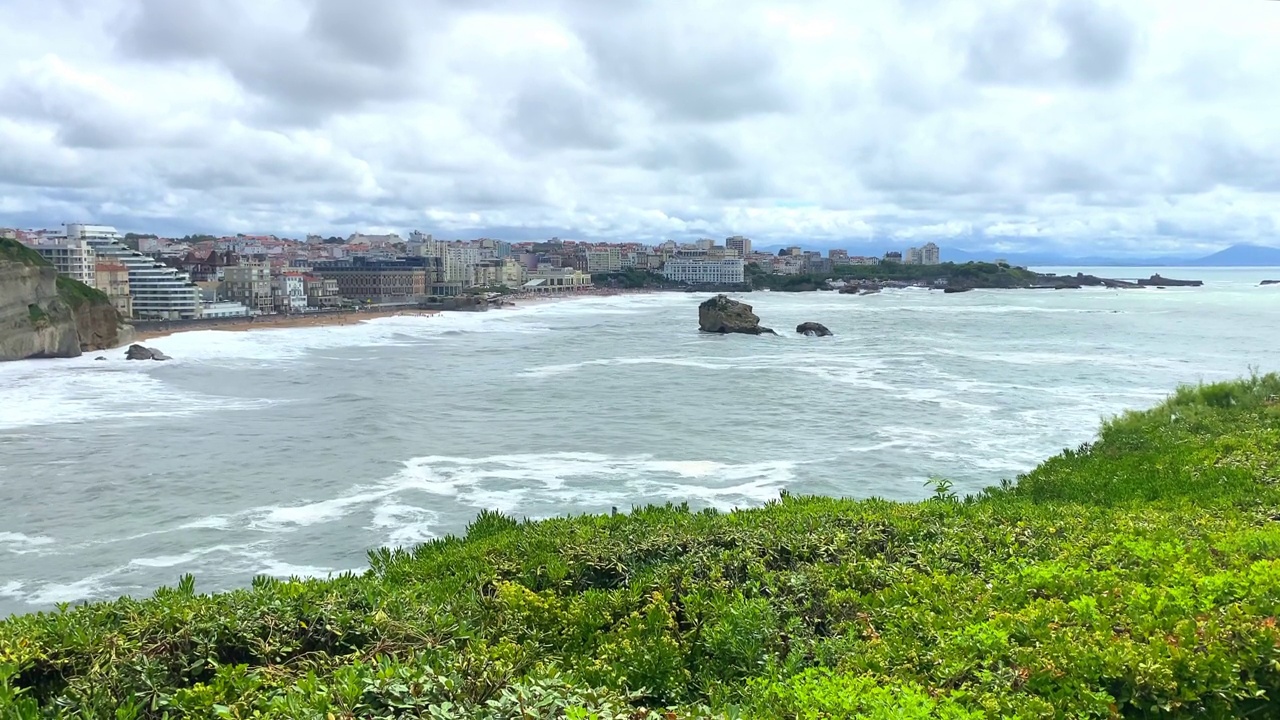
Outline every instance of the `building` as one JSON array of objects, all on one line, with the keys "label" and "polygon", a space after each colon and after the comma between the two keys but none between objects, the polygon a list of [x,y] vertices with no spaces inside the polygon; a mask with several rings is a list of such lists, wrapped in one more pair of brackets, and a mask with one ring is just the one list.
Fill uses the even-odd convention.
[{"label": "building", "polygon": [[745,267],[743,259],[735,258],[717,260],[682,258],[673,258],[665,263],[662,272],[663,276],[669,280],[689,284],[733,285],[745,283]]},{"label": "building", "polygon": [[74,279],[87,285],[94,286],[96,279],[96,251],[82,238],[72,239],[65,237],[51,237],[42,239],[30,247],[52,264],[61,275]]},{"label": "building", "polygon": [[84,240],[94,250],[97,258],[124,265],[128,268],[129,288],[133,317],[143,320],[164,320],[193,319],[201,316],[200,290],[186,273],[165,265],[153,258],[123,245],[123,238],[114,227],[79,223],[65,224],[65,238],[69,240]]},{"label": "building", "polygon": [[360,256],[348,260],[317,264],[312,271],[315,275],[336,281],[341,296],[364,302],[406,302],[425,297],[428,285],[427,265],[424,258],[407,258],[396,260],[371,260]]},{"label": "building", "polygon": [[340,293],[337,281],[333,278],[324,278],[314,275],[305,275],[304,280],[308,306],[316,308],[329,308],[338,306],[340,302]]},{"label": "building", "polygon": [[922,252],[920,248],[914,247],[910,247],[907,251],[904,260],[904,264],[918,265],[923,264],[922,259]]},{"label": "building", "polygon": [[609,245],[586,250],[587,270],[589,274],[608,274],[621,272],[623,264],[621,247],[616,245]]},{"label": "building", "polygon": [[240,265],[224,268],[224,295],[227,299],[243,304],[256,313],[269,313],[275,311],[275,305],[269,264],[263,263],[242,263]]},{"label": "building", "polygon": [[95,279],[92,285],[107,294],[118,313],[124,318],[131,318],[133,314],[132,302],[130,293],[129,270],[127,266],[122,263],[107,259],[98,259],[95,264]]},{"label": "building", "polygon": [[529,279],[521,288],[526,291],[554,293],[559,292],[568,292],[592,288],[591,276],[573,268],[542,267],[529,273]]},{"label": "building", "polygon": [[299,272],[286,272],[272,278],[271,283],[274,307],[277,312],[288,313],[294,313],[305,312],[308,306],[308,297],[306,292],[304,275]]},{"label": "building", "polygon": [[903,263],[903,258],[902,253],[897,251],[890,251],[885,253],[884,258],[884,262]]},{"label": "building", "polygon": [[940,256],[940,249],[935,243],[931,242],[925,245],[921,250],[921,263],[927,265],[937,265],[941,263]]},{"label": "building", "polygon": [[458,285],[465,288],[471,286],[474,278],[474,267],[481,261],[481,249],[468,243],[451,243],[443,248],[442,259],[443,282],[452,285]]},{"label": "building", "polygon": [[725,247],[729,250],[736,252],[738,258],[745,258],[752,253],[752,249],[751,240],[743,236],[733,236],[725,239]]},{"label": "building", "polygon": [[212,302],[205,302],[202,306],[202,318],[217,318],[246,317],[251,315],[252,311],[241,303],[228,301],[216,301]]},{"label": "building", "polygon": [[833,264],[838,265],[849,265],[850,259],[847,250],[841,249],[831,249],[828,253],[828,257]]}]

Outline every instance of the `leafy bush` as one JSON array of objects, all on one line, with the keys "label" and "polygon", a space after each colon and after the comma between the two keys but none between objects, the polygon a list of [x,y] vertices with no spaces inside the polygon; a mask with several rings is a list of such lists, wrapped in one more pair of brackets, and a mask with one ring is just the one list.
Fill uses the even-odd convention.
[{"label": "leafy bush", "polygon": [[1156,409],[1106,422],[1096,442],[1061,454],[1014,482],[962,499],[940,478],[935,498],[917,504],[784,496],[762,508],[725,513],[674,506],[639,508],[628,514],[520,522],[497,513],[482,513],[461,537],[442,538],[413,549],[373,551],[368,572],[325,580],[256,580],[250,589],[199,595],[190,576],[144,600],[127,598],[0,621],[0,718],[54,717],[349,718],[956,718],[1275,717],[1280,689],[1280,490],[1280,378],[1273,375],[1180,391]]}]

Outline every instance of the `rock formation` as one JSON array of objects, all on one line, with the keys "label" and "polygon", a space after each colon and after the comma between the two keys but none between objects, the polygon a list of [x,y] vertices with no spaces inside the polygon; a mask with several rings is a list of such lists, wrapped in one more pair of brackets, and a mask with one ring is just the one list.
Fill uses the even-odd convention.
[{"label": "rock formation", "polygon": [[153,348],[148,348],[138,344],[131,344],[126,351],[126,360],[150,360],[161,361],[170,360],[171,358],[158,350]]},{"label": "rock formation", "polygon": [[776,334],[773,330],[760,326],[758,317],[754,314],[750,305],[730,299],[726,295],[720,294],[702,303],[699,307],[699,325],[701,331],[713,333],[739,333],[756,335],[765,334]]},{"label": "rock formation", "polygon": [[1146,287],[1152,286],[1163,287],[1198,287],[1203,285],[1203,281],[1197,280],[1181,280],[1165,278],[1158,274],[1154,274],[1151,278],[1144,280],[1139,280],[1138,285]]},{"label": "rock formation", "polygon": [[84,350],[95,350],[118,346],[121,342],[121,333],[132,329],[121,326],[119,316],[105,295],[76,281],[58,275],[55,269],[36,253],[14,240],[0,240],[0,360],[39,358],[77,357]]},{"label": "rock formation", "polygon": [[1261,283],[1262,286],[1275,285],[1280,284],[1280,280],[1263,280]]},{"label": "rock formation", "polygon": [[822,337],[833,336],[832,332],[822,324],[814,322],[804,322],[796,327],[796,332],[811,337]]}]

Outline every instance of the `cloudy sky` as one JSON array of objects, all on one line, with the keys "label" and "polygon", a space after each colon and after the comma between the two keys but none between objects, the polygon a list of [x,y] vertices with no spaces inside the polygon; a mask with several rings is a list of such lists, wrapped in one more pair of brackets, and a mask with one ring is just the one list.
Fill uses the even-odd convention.
[{"label": "cloudy sky", "polygon": [[760,244],[798,240],[813,246],[937,242],[945,247],[1121,254],[1198,253],[1242,241],[1280,244],[1280,51],[1280,3],[1257,0],[868,0],[217,0],[0,0],[0,26],[9,29],[0,63],[0,226],[41,227],[71,221],[105,221],[135,231],[325,233],[420,229],[448,237],[474,236],[645,239],[748,234]]}]

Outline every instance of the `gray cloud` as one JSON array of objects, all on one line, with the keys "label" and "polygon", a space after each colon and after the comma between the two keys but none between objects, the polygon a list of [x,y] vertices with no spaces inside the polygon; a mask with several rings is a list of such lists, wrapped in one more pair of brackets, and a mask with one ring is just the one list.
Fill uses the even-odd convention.
[{"label": "gray cloud", "polygon": [[547,0],[297,0],[286,4],[234,0],[10,0],[0,4],[0,27],[21,27],[0,64],[0,225],[102,220],[137,230],[339,232],[417,228],[442,234],[482,232],[641,239],[746,233],[758,239],[820,243],[921,242],[1118,252],[1256,239],[1279,224],[1280,144],[1270,119],[1280,71],[1274,46],[1274,10],[1266,3],[1203,6],[1146,0],[998,0],[916,0],[856,7],[834,0],[801,3]]},{"label": "gray cloud", "polygon": [[1133,61],[1138,38],[1135,25],[1118,5],[1102,5],[1100,0],[1061,0],[1055,6],[1039,0],[1020,0],[1013,7],[993,7],[979,19],[968,42],[966,60],[968,73],[978,81],[1012,84],[1035,84],[1071,82],[1087,85],[1103,85],[1116,82],[1126,76]]}]

